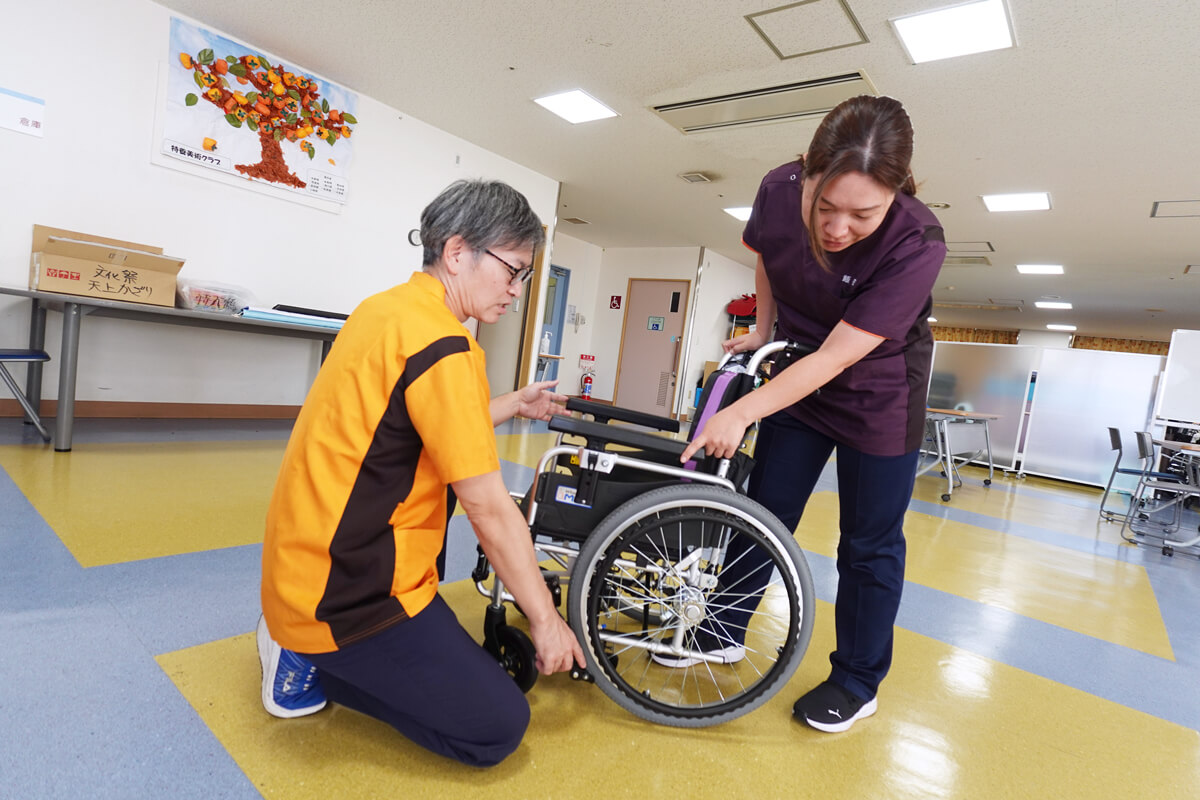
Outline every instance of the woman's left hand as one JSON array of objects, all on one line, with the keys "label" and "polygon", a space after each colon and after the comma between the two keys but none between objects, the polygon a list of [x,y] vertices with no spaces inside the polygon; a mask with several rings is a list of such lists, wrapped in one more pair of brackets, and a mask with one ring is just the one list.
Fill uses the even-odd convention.
[{"label": "woman's left hand", "polygon": [[720,411],[708,420],[704,428],[692,441],[682,454],[680,460],[683,464],[702,448],[708,456],[719,458],[731,458],[740,447],[749,423],[741,419],[733,405]]},{"label": "woman's left hand", "polygon": [[557,384],[559,380],[551,380],[532,383],[516,391],[517,407],[517,415],[531,419],[548,420],[554,415],[567,413],[564,406],[568,396],[551,391]]}]

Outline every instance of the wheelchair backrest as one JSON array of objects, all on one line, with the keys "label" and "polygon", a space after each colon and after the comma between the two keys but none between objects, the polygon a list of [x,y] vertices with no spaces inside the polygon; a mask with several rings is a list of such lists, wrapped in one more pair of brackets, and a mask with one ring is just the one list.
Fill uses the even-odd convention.
[{"label": "wheelchair backrest", "polygon": [[[730,405],[754,389],[755,378],[741,368],[731,364],[729,369],[718,368],[711,373],[705,383],[697,408],[697,416],[688,435],[688,441],[692,440],[703,430],[709,419],[719,411]],[[690,461],[684,465],[686,469],[714,472],[718,464],[717,459],[707,459],[701,463]]]}]

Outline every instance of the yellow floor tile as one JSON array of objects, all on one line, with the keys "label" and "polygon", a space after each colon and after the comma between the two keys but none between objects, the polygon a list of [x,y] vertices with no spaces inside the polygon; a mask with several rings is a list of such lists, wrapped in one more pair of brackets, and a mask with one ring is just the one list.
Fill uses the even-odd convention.
[{"label": "yellow floor tile", "polygon": [[548,433],[500,434],[496,436],[498,451],[500,459],[523,465],[532,468],[536,468],[537,464],[544,452],[555,444],[559,434],[552,432]]},{"label": "yellow floor tile", "polygon": [[253,442],[227,441],[80,445],[67,454],[26,447],[0,447],[0,464],[83,567],[88,567],[262,542],[266,510],[286,444],[281,441]]},{"label": "yellow floor tile", "polygon": [[[812,647],[792,682],[765,707],[725,725],[699,730],[672,729],[644,722],[611,703],[599,690],[560,675],[541,679],[529,695],[534,715],[526,740],[510,759],[490,771],[465,767],[423,751],[384,725],[337,706],[302,720],[275,720],[263,712],[259,699],[259,670],[252,633],[162,655],[159,664],[258,789],[268,798],[456,798],[487,791],[508,798],[632,798],[688,796],[710,798],[977,798],[1193,798],[1200,767],[1200,740],[1195,732],[913,633],[898,631],[895,666],[880,696],[880,712],[843,735],[820,734],[792,720],[790,710],[794,698],[827,675],[833,609],[820,603]],[[468,629],[479,636],[485,603],[465,581],[442,590]]]},{"label": "yellow floor tile", "polygon": [[[905,530],[908,546],[906,580],[1171,660],[1173,653],[1154,592],[1143,566],[1030,540],[997,531],[911,511],[906,515]],[[797,531],[797,539],[805,549],[835,558],[838,538],[837,494],[819,491],[812,496]]]}]

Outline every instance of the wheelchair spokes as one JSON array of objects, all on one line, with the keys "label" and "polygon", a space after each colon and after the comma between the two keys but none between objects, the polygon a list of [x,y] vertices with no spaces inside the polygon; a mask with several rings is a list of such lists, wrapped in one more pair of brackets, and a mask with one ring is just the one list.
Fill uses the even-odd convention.
[{"label": "wheelchair spokes", "polygon": [[766,701],[791,674],[805,649],[811,625],[811,582],[806,566],[797,567],[795,542],[772,520],[777,529],[751,518],[758,505],[738,494],[710,487],[684,485],[655,490],[633,500],[613,512],[582,547],[569,601],[572,621],[589,657],[589,668],[601,689],[634,713],[666,724],[696,726],[733,718]]}]

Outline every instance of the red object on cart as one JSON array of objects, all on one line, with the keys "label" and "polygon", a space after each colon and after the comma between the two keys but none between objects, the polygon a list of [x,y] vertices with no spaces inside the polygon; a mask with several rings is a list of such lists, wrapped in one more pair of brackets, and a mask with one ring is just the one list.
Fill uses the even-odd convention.
[{"label": "red object on cart", "polygon": [[726,308],[728,314],[737,322],[746,321],[746,322],[753,321],[756,317],[756,294],[743,294],[740,298],[736,298],[729,303]]}]

